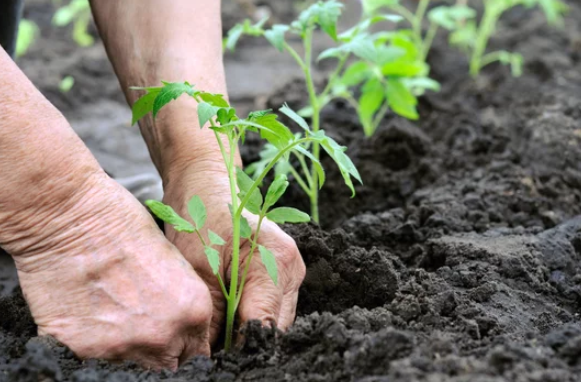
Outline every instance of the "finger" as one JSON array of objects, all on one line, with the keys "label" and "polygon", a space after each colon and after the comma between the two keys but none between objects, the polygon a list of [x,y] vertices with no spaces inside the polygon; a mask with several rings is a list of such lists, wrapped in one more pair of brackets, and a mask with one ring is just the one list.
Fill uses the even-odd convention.
[{"label": "finger", "polygon": [[298,290],[293,289],[287,293],[286,292],[283,296],[278,322],[278,328],[285,331],[293,324],[296,316],[296,309],[299,295]]},{"label": "finger", "polygon": [[242,326],[251,320],[257,320],[261,321],[263,325],[268,326],[276,324],[281,311],[283,293],[282,289],[276,286],[266,273],[266,270],[256,270],[248,275],[247,281],[244,288],[239,307],[239,315]]}]

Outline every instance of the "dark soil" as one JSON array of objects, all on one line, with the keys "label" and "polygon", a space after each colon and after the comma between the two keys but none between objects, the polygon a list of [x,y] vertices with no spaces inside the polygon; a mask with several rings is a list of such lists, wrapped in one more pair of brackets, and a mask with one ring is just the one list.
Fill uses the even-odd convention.
[{"label": "dark soil", "polygon": [[[430,58],[433,76],[443,83],[443,92],[424,97],[420,104],[421,118],[416,124],[390,115],[373,138],[364,139],[352,109],[337,101],[324,111],[324,129],[347,147],[366,184],[357,187],[358,195],[352,200],[331,163],[326,163],[329,180],[321,195],[323,228],[307,225],[286,227],[296,240],[308,267],[307,277],[300,293],[297,323],[285,335],[253,326],[246,328],[247,343],[237,352],[193,359],[175,373],[145,371],[132,364],[114,365],[96,360],[81,362],[67,349],[35,336],[34,324],[17,289],[0,299],[0,380],[23,381],[350,381],[373,382],[386,381],[556,382],[581,381],[581,216],[581,164],[581,28],[581,4],[570,0],[571,10],[565,29],[547,28],[540,13],[517,10],[506,17],[492,46],[522,52],[526,61],[524,76],[512,79],[506,67],[490,66],[476,81],[468,77],[466,61],[439,40]],[[273,107],[285,101],[297,107],[305,98],[304,89],[296,81],[269,98]],[[0,273],[0,292],[5,293],[14,276]],[[284,203],[302,206],[298,189],[293,191]],[[248,162],[257,156],[257,147],[243,151]],[[83,78],[94,82],[94,73],[86,72]],[[106,84],[115,80],[107,73]]]}]

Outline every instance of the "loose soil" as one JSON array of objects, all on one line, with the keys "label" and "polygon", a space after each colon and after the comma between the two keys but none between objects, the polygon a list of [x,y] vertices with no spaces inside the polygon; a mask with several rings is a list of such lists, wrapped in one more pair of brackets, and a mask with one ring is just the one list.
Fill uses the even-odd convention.
[{"label": "loose soil", "polygon": [[[581,105],[581,5],[569,0],[571,8],[565,29],[548,28],[539,12],[516,10],[505,17],[491,46],[524,53],[526,64],[522,78],[512,78],[506,67],[490,66],[476,81],[468,77],[466,61],[439,39],[430,58],[433,76],[443,84],[442,92],[423,97],[420,106],[421,120],[415,123],[390,115],[373,138],[364,139],[353,110],[337,101],[324,110],[323,127],[348,149],[366,184],[357,187],[358,196],[352,200],[329,160],[325,161],[329,179],[321,195],[322,227],[303,225],[285,227],[298,244],[309,270],[300,294],[297,322],[285,335],[253,325],[244,329],[248,341],[236,352],[192,359],[176,373],[145,371],[132,364],[112,365],[99,360],[79,361],[67,348],[35,336],[35,327],[19,290],[13,290],[14,274],[0,271],[0,330],[0,380],[23,381],[352,381],[371,382],[390,381],[553,382],[581,381],[581,216]],[[304,88],[296,80],[268,98],[268,105],[277,107],[284,101],[298,107],[305,98]],[[81,82],[101,82],[111,100],[122,102],[111,73],[100,75],[78,64]],[[292,189],[284,203],[305,208],[299,189]],[[252,143],[242,152],[247,163],[257,157],[258,147]],[[55,104],[63,95],[49,93],[41,88]],[[27,59],[40,65],[43,55]],[[75,98],[75,102],[89,102],[89,98]]]}]

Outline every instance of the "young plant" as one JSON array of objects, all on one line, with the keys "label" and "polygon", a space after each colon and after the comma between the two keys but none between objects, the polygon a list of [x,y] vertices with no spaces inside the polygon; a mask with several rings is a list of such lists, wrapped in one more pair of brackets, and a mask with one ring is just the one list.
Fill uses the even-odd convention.
[{"label": "young plant", "polygon": [[479,24],[475,20],[475,16],[467,17],[450,35],[450,40],[451,45],[457,46],[467,54],[470,60],[470,74],[474,77],[478,76],[482,68],[492,63],[497,62],[510,66],[513,75],[519,77],[522,73],[522,67],[523,59],[521,54],[503,51],[486,52],[489,40],[495,31],[498,20],[505,12],[519,4],[529,8],[540,5],[550,25],[558,25],[563,23],[562,15],[567,11],[567,6],[559,0],[486,0],[484,4],[484,12]]},{"label": "young plant", "polygon": [[34,42],[40,31],[38,25],[32,21],[25,19],[21,19],[18,28],[18,36],[16,41],[16,45],[15,52],[16,57],[21,57],[27,52]]},{"label": "young plant", "polygon": [[[152,200],[145,202],[155,215],[179,232],[195,233],[204,247],[208,261],[219,282],[227,303],[225,348],[229,349],[232,343],[234,319],[243,291],[253,254],[257,249],[265,267],[273,282],[277,284],[277,269],[275,257],[269,249],[258,244],[261,226],[265,218],[277,223],[296,223],[310,221],[310,216],[294,208],[274,207],[289,185],[286,175],[279,173],[269,187],[264,197],[259,189],[267,174],[276,166],[289,160],[290,154],[309,159],[322,184],[324,180],[324,172],[319,162],[306,148],[310,145],[316,144],[324,149],[336,163],[344,177],[344,182],[355,193],[351,178],[360,179],[356,168],[345,153],[346,148],[339,145],[321,130],[311,130],[304,119],[285,105],[281,111],[294,120],[304,131],[301,136],[294,135],[287,126],[278,121],[276,115],[267,110],[250,113],[246,118],[238,118],[236,112],[220,94],[213,94],[198,90],[188,83],[165,83],[160,87],[134,88],[147,91],[133,106],[133,124],[151,111],[154,118],[163,106],[183,95],[193,98],[198,104],[198,122],[201,127],[207,127],[214,131],[228,175],[231,197],[229,206],[232,218],[231,249],[231,266],[230,285],[226,285],[220,274],[220,248],[226,244],[226,240],[204,226],[208,212],[200,196],[193,196],[187,206],[191,221],[177,214],[170,206]],[[271,145],[273,153],[254,180],[235,165],[234,154],[239,143],[243,142],[248,131],[257,133]],[[251,251],[245,264],[240,264],[240,244],[243,237],[251,242]],[[257,215],[257,224],[253,231],[244,215],[248,213]]]},{"label": "young plant", "polygon": [[[242,35],[263,36],[279,51],[288,53],[302,70],[309,97],[309,104],[298,113],[302,116],[311,118],[313,133],[319,131],[321,124],[321,110],[335,98],[344,98],[356,109],[366,135],[371,136],[389,110],[408,118],[417,119],[417,95],[428,89],[436,89],[439,85],[426,77],[428,69],[406,34],[372,33],[369,27],[380,22],[397,23],[402,18],[391,15],[370,15],[346,32],[338,34],[337,25],[343,5],[335,0],[317,1],[301,13],[296,21],[288,25],[275,25],[269,29],[264,29],[265,19],[254,25],[248,20],[235,26],[229,33],[225,41],[225,48],[233,50]],[[278,169],[280,173],[291,173],[310,199],[312,219],[319,223],[318,194],[321,184],[316,167],[306,165],[305,154],[299,154],[296,162],[298,170],[288,163],[281,164]],[[337,45],[319,54],[317,60],[336,58],[337,63],[323,90],[318,92],[313,79],[313,53],[312,49],[313,35],[316,29],[322,29]],[[274,152],[272,146],[266,146],[260,161],[247,170],[256,177]],[[297,35],[302,41],[302,55],[286,41],[287,34]],[[320,160],[320,147],[316,141],[308,148],[316,161]],[[351,89],[359,86],[358,95]],[[354,58],[355,62],[350,62],[349,58]]]},{"label": "young plant", "polygon": [[93,45],[95,39],[88,33],[88,29],[91,19],[91,12],[90,5],[88,0],[72,0],[70,3],[59,8],[54,15],[52,21],[54,26],[62,27],[73,24],[73,29],[72,36],[75,42],[81,47],[85,47]]},{"label": "young plant", "polygon": [[[372,14],[384,7],[404,17],[411,26],[409,33],[413,36],[413,40],[423,59],[427,57],[439,27],[448,30],[450,34],[449,41],[451,45],[458,47],[467,54],[470,60],[470,74],[476,77],[484,66],[497,62],[510,65],[513,76],[519,76],[522,72],[522,58],[521,54],[504,51],[486,52],[489,39],[495,31],[497,22],[503,13],[516,6],[521,5],[528,7],[540,6],[544,12],[550,24],[554,25],[562,23],[562,15],[568,8],[561,0],[483,0],[484,13],[479,23],[475,23],[477,12],[466,4],[467,0],[458,0],[455,6],[437,6],[429,10],[430,0],[421,0],[414,14],[402,5],[399,0],[363,0],[363,7],[367,13]],[[429,22],[428,31],[424,34],[423,27],[426,16]]]}]

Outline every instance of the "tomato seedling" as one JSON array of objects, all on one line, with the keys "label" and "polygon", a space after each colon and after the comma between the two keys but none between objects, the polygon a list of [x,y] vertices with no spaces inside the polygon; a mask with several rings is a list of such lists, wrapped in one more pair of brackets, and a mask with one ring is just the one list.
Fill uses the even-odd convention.
[{"label": "tomato seedling", "polygon": [[[192,222],[177,214],[172,207],[157,201],[150,200],[145,202],[155,215],[179,232],[195,233],[204,247],[209,264],[220,285],[227,302],[226,331],[225,349],[229,349],[232,343],[234,319],[243,291],[253,254],[258,249],[262,261],[273,282],[277,284],[277,269],[275,257],[269,249],[257,244],[262,223],[266,219],[279,223],[297,223],[310,221],[309,215],[293,208],[274,207],[289,185],[286,174],[278,174],[268,188],[264,197],[259,189],[267,174],[275,167],[288,162],[290,154],[309,159],[323,185],[325,174],[318,160],[306,149],[311,145],[316,144],[323,148],[338,166],[348,187],[355,193],[351,177],[361,181],[358,172],[345,152],[346,148],[339,145],[321,130],[311,130],[305,120],[285,105],[281,111],[295,121],[304,131],[302,136],[295,136],[289,128],[277,120],[277,116],[268,110],[252,112],[245,118],[238,118],[236,112],[222,96],[198,90],[187,82],[165,83],[161,87],[134,88],[148,92],[133,104],[133,124],[151,111],[154,119],[163,106],[183,95],[192,97],[198,104],[198,123],[200,127],[208,126],[215,134],[228,175],[231,195],[229,206],[232,218],[231,251],[231,266],[230,285],[226,286],[220,272],[220,246],[224,252],[226,240],[205,227],[207,211],[203,201],[199,196],[193,196],[187,206]],[[252,179],[243,171],[235,166],[235,153],[239,143],[244,141],[247,132],[256,132],[271,145],[273,154],[257,172],[256,178]],[[240,263],[240,249],[241,237],[251,242],[251,250],[245,265]],[[245,211],[257,216],[257,224],[253,231],[244,215]],[[243,265],[244,269],[240,276],[239,270]],[[228,144],[226,148],[222,136]]]},{"label": "tomato seedling", "polygon": [[[323,107],[336,98],[342,98],[355,108],[367,136],[372,135],[389,110],[410,119],[418,119],[416,96],[428,89],[437,89],[439,85],[427,77],[428,67],[406,33],[373,33],[370,29],[373,25],[381,22],[396,23],[401,20],[401,16],[366,14],[357,25],[343,33],[337,33],[337,26],[343,5],[335,0],[317,1],[301,13],[297,20],[288,25],[275,25],[269,29],[264,28],[266,20],[253,24],[248,20],[232,29],[225,40],[225,49],[233,50],[242,35],[264,37],[279,51],[288,53],[302,70],[309,97],[309,105],[298,112],[302,116],[311,118],[313,132],[318,132],[322,121],[320,114]],[[311,214],[314,221],[319,222],[318,203],[318,192],[321,186],[316,168],[307,166],[304,154],[299,154],[296,169],[288,163],[278,169],[292,174],[311,201]],[[320,29],[337,44],[318,55],[317,61],[325,59],[336,59],[337,63],[322,91],[318,92],[313,79],[313,34],[316,29]],[[273,154],[273,148],[266,145],[259,162],[249,168],[249,172],[256,176]],[[287,34],[298,36],[302,42],[302,56],[287,40]],[[312,156],[318,161],[320,156],[320,146],[314,141],[311,147]]]},{"label": "tomato seedling", "polygon": [[60,7],[55,13],[52,20],[53,25],[60,27],[66,26],[72,23],[73,25],[73,30],[72,35],[73,39],[79,46],[84,47],[91,46],[94,42],[94,38],[88,33],[88,29],[91,19],[91,12],[89,0],[73,0],[68,4]]},{"label": "tomato seedling", "polygon": [[[421,0],[414,14],[400,4],[400,0],[363,0],[363,6],[367,13],[373,13],[384,7],[404,17],[411,26],[410,33],[417,48],[421,52],[423,59],[427,57],[439,27],[449,31],[449,43],[461,49],[469,57],[470,65],[470,74],[474,77],[478,76],[482,68],[494,62],[510,65],[512,74],[519,77],[522,73],[523,57],[518,53],[512,53],[505,50],[486,53],[489,40],[495,31],[498,20],[508,10],[520,5],[530,8],[536,6],[540,6],[547,18],[549,24],[556,25],[563,23],[562,16],[568,7],[560,0],[483,0],[484,12],[479,23],[476,22],[477,11],[466,4],[466,0],[458,0],[455,6],[437,6],[429,10],[430,0]],[[427,14],[429,25],[427,32],[423,34],[423,25]]]}]

